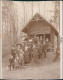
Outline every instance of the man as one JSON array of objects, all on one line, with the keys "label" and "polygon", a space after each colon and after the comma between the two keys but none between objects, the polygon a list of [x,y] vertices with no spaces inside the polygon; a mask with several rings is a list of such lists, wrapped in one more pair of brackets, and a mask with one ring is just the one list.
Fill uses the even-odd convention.
[{"label": "man", "polygon": [[50,43],[47,37],[46,40],[46,50],[47,52],[50,51]]},{"label": "man", "polygon": [[36,44],[37,44],[37,38],[35,33],[33,40],[33,43]]},{"label": "man", "polygon": [[29,42],[29,47],[28,51],[29,51],[30,63],[32,59],[32,53],[33,49],[32,51],[33,43],[34,42]]}]

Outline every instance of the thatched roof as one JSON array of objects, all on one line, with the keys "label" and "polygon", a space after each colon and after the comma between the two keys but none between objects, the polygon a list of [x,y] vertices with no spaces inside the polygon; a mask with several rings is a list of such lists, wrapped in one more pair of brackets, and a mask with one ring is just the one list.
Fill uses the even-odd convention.
[{"label": "thatched roof", "polygon": [[22,31],[26,33],[29,31],[27,30],[29,27],[33,27],[29,25],[32,25],[34,21],[38,21],[36,22],[41,21],[43,21],[49,25],[53,30],[54,28],[54,32],[57,36],[59,33],[58,32],[52,24],[45,19],[40,15],[38,13],[36,14],[35,15],[28,23],[23,29]]}]

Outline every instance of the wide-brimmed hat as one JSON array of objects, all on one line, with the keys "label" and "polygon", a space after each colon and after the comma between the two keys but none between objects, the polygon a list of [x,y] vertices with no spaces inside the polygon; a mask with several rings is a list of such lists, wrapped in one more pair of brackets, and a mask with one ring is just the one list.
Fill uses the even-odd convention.
[{"label": "wide-brimmed hat", "polygon": [[16,46],[20,45],[21,46],[23,45],[19,43],[17,43]]}]

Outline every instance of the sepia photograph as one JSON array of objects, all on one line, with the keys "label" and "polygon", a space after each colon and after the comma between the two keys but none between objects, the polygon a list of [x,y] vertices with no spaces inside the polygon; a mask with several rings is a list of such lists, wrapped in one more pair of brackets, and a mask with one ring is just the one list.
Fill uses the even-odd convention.
[{"label": "sepia photograph", "polygon": [[2,79],[60,79],[60,46],[60,1],[2,1]]}]

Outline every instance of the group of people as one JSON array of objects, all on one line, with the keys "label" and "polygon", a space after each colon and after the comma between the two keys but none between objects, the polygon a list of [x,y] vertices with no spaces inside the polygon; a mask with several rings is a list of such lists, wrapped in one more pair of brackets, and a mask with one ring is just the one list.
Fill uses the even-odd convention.
[{"label": "group of people", "polygon": [[13,46],[11,49],[11,54],[9,58],[9,66],[10,70],[15,69],[17,69],[23,66],[26,66],[24,65],[31,62],[32,63],[37,63],[35,64],[40,63],[40,61],[44,55],[44,58],[46,58],[46,53],[48,50],[48,46],[49,42],[47,41],[42,42],[39,38],[40,37],[36,37],[36,35],[34,38],[30,39],[26,40],[28,41],[23,42],[20,44],[15,45],[18,47]]}]

